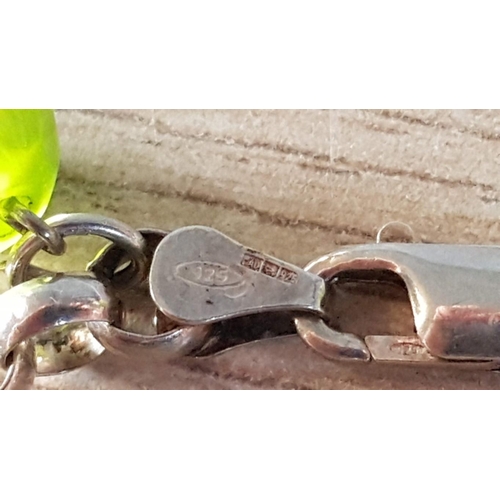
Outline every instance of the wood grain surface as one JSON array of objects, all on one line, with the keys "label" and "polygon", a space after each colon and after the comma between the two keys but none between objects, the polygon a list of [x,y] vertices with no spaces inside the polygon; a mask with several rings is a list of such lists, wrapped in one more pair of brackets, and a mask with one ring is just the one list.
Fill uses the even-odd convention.
[{"label": "wood grain surface", "polygon": [[[171,229],[191,224],[210,225],[245,244],[299,265],[344,245],[374,241],[378,228],[389,221],[405,221],[426,242],[489,244],[500,242],[499,214],[500,210],[500,111],[479,110],[59,110],[57,116],[62,152],[61,174],[49,213],[89,211],[116,217],[136,227]],[[37,388],[366,388],[500,388],[500,374],[468,371],[338,363],[326,360],[306,347],[297,337],[272,339],[227,351],[211,358],[145,363],[105,354],[93,364],[71,373],[37,380]],[[63,270],[81,267],[98,246],[96,242],[73,244],[67,256],[59,259],[42,258],[41,263]],[[411,334],[412,320],[407,299],[397,299],[393,332]],[[364,334],[389,330],[384,320],[365,310],[357,328]],[[360,318],[359,302],[343,305],[347,317]]]}]

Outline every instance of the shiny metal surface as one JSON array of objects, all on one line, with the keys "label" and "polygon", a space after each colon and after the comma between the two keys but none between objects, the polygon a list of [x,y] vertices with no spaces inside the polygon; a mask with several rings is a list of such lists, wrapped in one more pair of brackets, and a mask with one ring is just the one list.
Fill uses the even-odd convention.
[{"label": "shiny metal surface", "polygon": [[114,353],[129,356],[145,355],[149,353],[166,360],[180,358],[191,354],[202,346],[206,342],[210,335],[211,329],[210,325],[186,326],[178,327],[161,334],[155,335],[146,335],[139,333],[130,332],[115,326],[111,326],[101,323],[95,323],[89,326],[90,330],[104,347]]},{"label": "shiny metal surface", "polygon": [[[306,270],[317,274],[326,280],[331,280],[347,272],[358,271],[359,275],[376,270],[390,271],[400,276],[406,285],[414,317],[417,337],[430,356],[423,356],[419,348],[404,348],[399,342],[376,341],[372,338],[368,342],[377,350],[376,359],[387,361],[409,361],[427,363],[434,362],[434,358],[456,361],[490,362],[500,360],[500,257],[500,246],[478,246],[383,243],[346,248],[317,260],[307,266]],[[309,317],[295,319],[297,329],[304,341],[323,355],[337,359],[346,359],[342,345],[350,340],[344,332],[336,332],[325,325],[322,319]],[[492,363],[486,363],[485,367],[490,367]]]},{"label": "shiny metal surface", "polygon": [[150,274],[151,296],[162,312],[181,324],[205,324],[236,317],[268,311],[288,310],[321,312],[321,301],[325,292],[324,280],[297,267],[248,248],[229,238],[220,232],[207,227],[192,226],[176,230],[165,237],[159,245],[153,259]]},{"label": "shiny metal surface", "polygon": [[[144,240],[139,233],[128,226],[114,219],[98,215],[84,214],[64,214],[47,219],[47,224],[63,237],[91,235],[105,238],[122,247],[126,250],[130,263],[127,267],[111,275],[95,275],[100,281],[108,280],[112,281],[113,286],[133,286],[142,280],[145,274]],[[11,286],[15,286],[27,280],[30,275],[30,263],[39,250],[44,250],[44,242],[35,235],[31,234],[23,239],[14,247],[6,270]]]},{"label": "shiny metal surface", "polygon": [[332,359],[347,359],[359,361],[369,361],[371,358],[370,352],[364,341],[355,335],[348,333],[339,332],[328,326],[320,317],[303,317],[296,319],[296,325],[298,333],[309,346],[326,357]]},{"label": "shiny metal surface", "polygon": [[0,218],[21,234],[32,233],[44,243],[43,249],[53,255],[61,255],[65,252],[66,248],[65,242],[59,232],[54,228],[21,203],[16,198],[12,197],[2,201],[0,204]]},{"label": "shiny metal surface", "polygon": [[[112,352],[129,356],[148,355],[153,354],[164,359],[172,359],[188,355],[203,346],[210,335],[212,327],[208,325],[186,326],[180,327],[160,314],[149,292],[149,282],[146,278],[143,282],[134,287],[129,287],[116,290],[115,295],[117,299],[117,314],[113,324],[95,323],[89,324],[89,328],[102,345]],[[128,258],[125,249],[113,244],[103,250],[91,264],[90,269],[98,275],[107,275],[119,267]],[[167,233],[163,231],[150,229],[139,229],[145,241],[144,251],[146,258],[146,268],[148,272],[156,249]]]},{"label": "shiny metal surface", "polygon": [[[0,295],[0,367],[9,370],[11,352],[16,357],[17,349],[24,343],[33,339],[39,344],[43,344],[44,339],[50,338],[55,349],[41,349],[35,345],[37,373],[56,373],[88,363],[102,352],[102,346],[96,349],[89,332],[82,336],[81,332],[75,336],[75,329],[70,329],[55,342],[53,331],[69,325],[80,325],[87,322],[111,322],[112,302],[103,285],[95,279],[84,276],[57,276],[39,278],[23,283],[7,291]],[[50,337],[43,336],[50,333]]]}]

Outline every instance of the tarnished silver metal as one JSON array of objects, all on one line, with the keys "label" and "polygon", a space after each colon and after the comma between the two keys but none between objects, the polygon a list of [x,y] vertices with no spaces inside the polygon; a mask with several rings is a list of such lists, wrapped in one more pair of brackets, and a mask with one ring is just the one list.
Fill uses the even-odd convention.
[{"label": "tarnished silver metal", "polygon": [[[140,282],[144,278],[146,266],[146,259],[143,251],[144,247],[144,241],[140,233],[132,229],[127,225],[114,219],[98,215],[82,214],[64,214],[47,219],[46,223],[62,237],[91,235],[105,238],[125,249],[130,263],[127,267],[110,275],[100,275],[94,270],[97,278],[102,281],[112,280],[113,286],[132,286]],[[38,238],[35,234],[31,234],[19,242],[12,251],[11,257],[6,270],[11,286],[15,286],[27,280],[30,275],[30,262],[39,251],[44,249],[44,242]]]},{"label": "tarnished silver metal", "polygon": [[349,334],[333,330],[319,317],[297,317],[295,321],[298,332],[306,343],[325,356],[334,359],[354,359],[433,364],[437,362],[456,362],[462,366],[473,366],[477,368],[490,368],[500,366],[500,246],[480,246],[421,244],[381,243],[345,248],[314,261],[306,267],[307,271],[317,274],[327,281],[337,278],[344,273],[357,271],[362,278],[364,272],[389,271],[399,276],[406,286],[413,311],[417,337],[367,337],[364,341]]},{"label": "tarnished silver metal", "polygon": [[[156,305],[153,301],[149,292],[149,281],[146,279],[137,286],[116,290],[117,306],[117,314],[113,324],[95,323],[88,325],[91,332],[95,335],[99,342],[112,352],[131,356],[154,352],[161,358],[170,359],[186,356],[199,349],[205,344],[212,330],[211,325],[183,326],[179,327],[159,313]],[[107,275],[112,273],[126,261],[127,253],[122,247],[112,244],[101,251],[89,267],[96,275]],[[151,229],[139,229],[145,241],[144,251],[146,258],[148,272],[155,251],[159,244],[168,233],[164,231]]]},{"label": "tarnished silver metal", "polygon": [[[74,335],[75,329],[69,329],[69,336],[60,340],[54,349],[43,349],[44,339],[50,338],[55,346],[53,332],[61,327],[89,322],[104,322],[108,323],[112,321],[112,301],[102,283],[87,276],[61,276],[37,278],[21,284],[0,295],[0,366],[9,373],[8,378],[15,376],[9,369],[12,364],[16,365],[16,358],[23,343],[35,339],[36,361],[35,372],[44,374],[61,372],[90,362],[102,352],[102,346],[96,350],[97,343],[88,330],[82,329],[79,335]],[[14,355],[14,364],[10,357]]]},{"label": "tarnished silver metal", "polygon": [[66,251],[66,245],[61,235],[56,229],[39,217],[25,206],[15,196],[1,201],[0,206],[0,218],[21,234],[31,233],[43,242],[42,248],[50,254],[60,256]]},{"label": "tarnished silver metal", "polygon": [[[89,325],[96,324],[102,324],[97,322],[70,324],[56,328],[43,334],[38,335],[35,346],[36,350],[36,358],[37,362],[36,367],[37,375],[47,375],[56,374],[75,369],[88,364],[98,357],[105,351],[105,347],[93,336],[92,332],[89,328]],[[101,323],[106,326],[109,323]]]},{"label": "tarnished silver metal", "polygon": [[246,247],[211,228],[200,226],[192,226],[173,231],[161,241],[154,256],[150,273],[151,294],[156,304],[163,313],[181,324],[206,324],[230,318],[268,311],[287,310],[321,312],[321,302],[325,293],[325,285],[322,279],[300,268]]}]

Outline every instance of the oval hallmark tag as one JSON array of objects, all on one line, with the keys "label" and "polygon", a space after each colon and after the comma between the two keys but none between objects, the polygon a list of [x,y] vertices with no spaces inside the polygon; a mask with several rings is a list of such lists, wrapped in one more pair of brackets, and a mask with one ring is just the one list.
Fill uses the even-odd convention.
[{"label": "oval hallmark tag", "polygon": [[202,324],[264,311],[290,310],[321,312],[320,304],[325,292],[325,284],[321,278],[298,267],[245,247],[217,230],[201,226],[191,226],[176,230],[167,235],[158,246],[151,266],[150,279],[151,294],[157,305],[163,313],[182,324]]}]

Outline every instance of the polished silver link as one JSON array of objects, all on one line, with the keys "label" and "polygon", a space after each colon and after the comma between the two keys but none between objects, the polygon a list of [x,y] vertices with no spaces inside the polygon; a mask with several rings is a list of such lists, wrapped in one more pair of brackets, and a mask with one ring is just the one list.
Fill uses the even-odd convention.
[{"label": "polished silver link", "polygon": [[63,255],[66,249],[65,243],[61,235],[57,230],[42,219],[24,205],[15,197],[4,200],[0,203],[0,218],[18,232],[23,235],[30,232],[43,242],[43,249],[49,253],[58,256]]},{"label": "polished silver link", "polygon": [[[208,325],[200,325],[188,327],[180,327],[173,322],[166,319],[158,310],[150,295],[149,288],[149,282],[147,279],[135,287],[115,290],[114,293],[118,302],[116,318],[114,324],[94,323],[87,326],[103,346],[114,353],[128,356],[157,355],[163,359],[174,359],[188,355],[202,347],[206,342],[212,331],[212,327]],[[88,268],[98,275],[107,275],[113,272],[127,260],[126,250],[112,243],[97,255]],[[152,258],[159,244],[168,233],[164,231],[152,229],[139,229],[145,241],[144,251],[147,261],[147,270],[149,271]]]},{"label": "polished silver link", "polygon": [[[38,278],[22,283],[0,295],[0,367],[7,371],[6,381],[3,386],[12,385],[21,375],[16,376],[16,368],[22,363],[27,364],[28,351],[22,356],[19,350],[32,340],[40,341],[40,336],[51,335],[56,330],[67,325],[76,325],[95,322],[111,323],[112,319],[113,302],[102,283],[87,276],[60,276]],[[69,349],[45,350],[36,348],[34,372],[47,374],[65,371],[90,362],[103,352],[102,346],[95,352],[93,342],[86,342],[84,338],[78,337],[76,342],[69,341]],[[74,356],[68,356],[69,350]],[[43,370],[39,370],[38,366],[43,366]],[[26,366],[21,371],[26,372]],[[75,364],[75,355],[78,360]]]},{"label": "polished silver link", "polygon": [[[133,286],[144,279],[146,268],[146,258],[144,254],[144,241],[140,233],[121,222],[105,216],[89,214],[62,214],[47,219],[46,223],[63,238],[70,236],[84,236],[88,235],[104,237],[126,250],[130,263],[127,267],[112,274],[106,275],[99,273],[99,269],[93,270],[98,280],[109,281],[116,287]],[[11,286],[15,286],[30,278],[30,264],[32,260],[39,251],[44,249],[44,243],[37,235],[33,234],[24,238],[14,248],[6,270]]]}]

